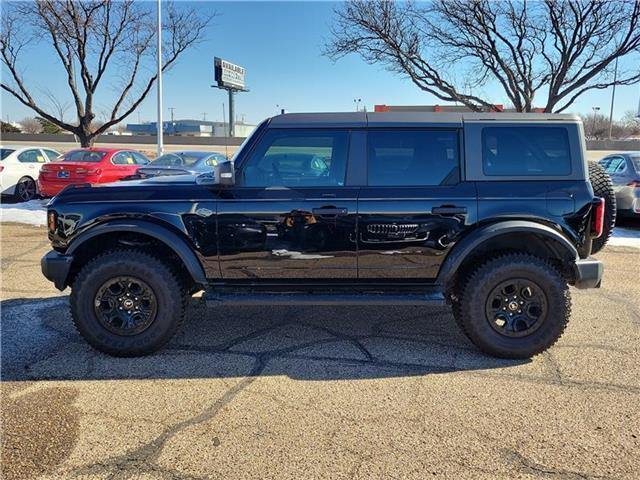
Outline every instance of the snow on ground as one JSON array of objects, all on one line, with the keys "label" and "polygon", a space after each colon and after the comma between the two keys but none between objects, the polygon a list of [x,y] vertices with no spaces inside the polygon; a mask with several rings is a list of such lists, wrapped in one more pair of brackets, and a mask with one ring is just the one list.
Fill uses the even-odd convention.
[{"label": "snow on ground", "polygon": [[47,224],[46,213],[46,207],[48,200],[40,199],[22,203],[0,203],[0,222],[5,223],[10,222],[19,223],[37,226],[43,226]]},{"label": "snow on ground", "polygon": [[628,246],[640,248],[640,229],[633,229],[620,227],[616,227],[608,243],[609,245],[624,246]]}]

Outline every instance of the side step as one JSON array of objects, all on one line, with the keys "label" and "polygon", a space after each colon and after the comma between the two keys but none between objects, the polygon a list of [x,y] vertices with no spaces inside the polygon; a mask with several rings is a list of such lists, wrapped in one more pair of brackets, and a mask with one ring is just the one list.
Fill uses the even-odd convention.
[{"label": "side step", "polygon": [[439,292],[424,294],[410,294],[402,295],[374,294],[370,293],[352,294],[280,293],[227,293],[207,292],[202,296],[207,306],[214,307],[224,305],[243,305],[247,306],[268,305],[278,306],[297,305],[301,306],[310,305],[352,305],[371,306],[400,305],[409,306],[413,305],[426,306],[442,306],[446,304],[443,294]]}]

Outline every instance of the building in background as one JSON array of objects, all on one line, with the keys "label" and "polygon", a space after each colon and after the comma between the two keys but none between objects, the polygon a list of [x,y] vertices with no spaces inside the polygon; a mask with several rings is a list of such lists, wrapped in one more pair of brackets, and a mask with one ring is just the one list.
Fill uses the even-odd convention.
[{"label": "building in background", "polygon": [[[228,135],[228,124],[224,122],[218,122],[199,120],[187,120],[181,120],[167,121],[163,122],[163,131],[165,135],[204,137],[224,137]],[[156,135],[157,130],[155,122],[138,124],[127,124],[126,131],[133,135]],[[242,121],[235,121],[235,137],[246,137],[252,132],[256,125],[246,123]]]},{"label": "building in background", "polygon": [[[472,110],[466,106],[462,105],[394,105],[378,104],[374,106],[374,112],[472,112]],[[501,104],[495,104],[492,109],[488,109],[485,111],[504,112],[516,112],[516,110],[512,108],[506,108]],[[533,108],[531,112],[538,113],[543,113],[544,109],[542,108]]]}]

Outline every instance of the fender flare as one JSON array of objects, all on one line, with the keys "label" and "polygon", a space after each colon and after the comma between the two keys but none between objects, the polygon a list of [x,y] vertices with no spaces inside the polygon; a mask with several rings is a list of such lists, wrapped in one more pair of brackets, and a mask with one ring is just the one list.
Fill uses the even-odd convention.
[{"label": "fender flare", "polygon": [[154,238],[163,243],[169,248],[175,252],[177,256],[181,259],[191,277],[195,283],[203,287],[207,285],[206,276],[202,265],[194,252],[192,247],[182,238],[167,227],[143,220],[112,220],[101,224],[87,230],[78,235],[70,244],[66,254],[71,255],[83,244],[88,240],[99,235],[117,232],[131,232],[144,234]]},{"label": "fender flare", "polygon": [[446,258],[439,271],[436,284],[447,285],[463,262],[476,248],[488,241],[499,236],[511,233],[528,233],[540,235],[553,241],[552,248],[559,244],[559,250],[554,253],[566,259],[570,259],[575,262],[579,257],[578,253],[574,245],[563,235],[558,231],[546,225],[526,220],[507,220],[483,226],[475,230],[454,245],[453,249]]}]

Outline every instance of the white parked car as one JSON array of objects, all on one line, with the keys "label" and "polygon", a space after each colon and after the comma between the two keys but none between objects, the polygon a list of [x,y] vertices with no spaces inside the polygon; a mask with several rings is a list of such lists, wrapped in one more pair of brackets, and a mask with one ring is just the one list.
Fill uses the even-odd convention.
[{"label": "white parked car", "polygon": [[0,146],[0,191],[3,196],[7,195],[11,196],[17,201],[23,202],[31,200],[35,198],[37,194],[37,181],[41,166],[45,163],[49,162],[58,157],[60,153],[50,148],[32,147]]}]

